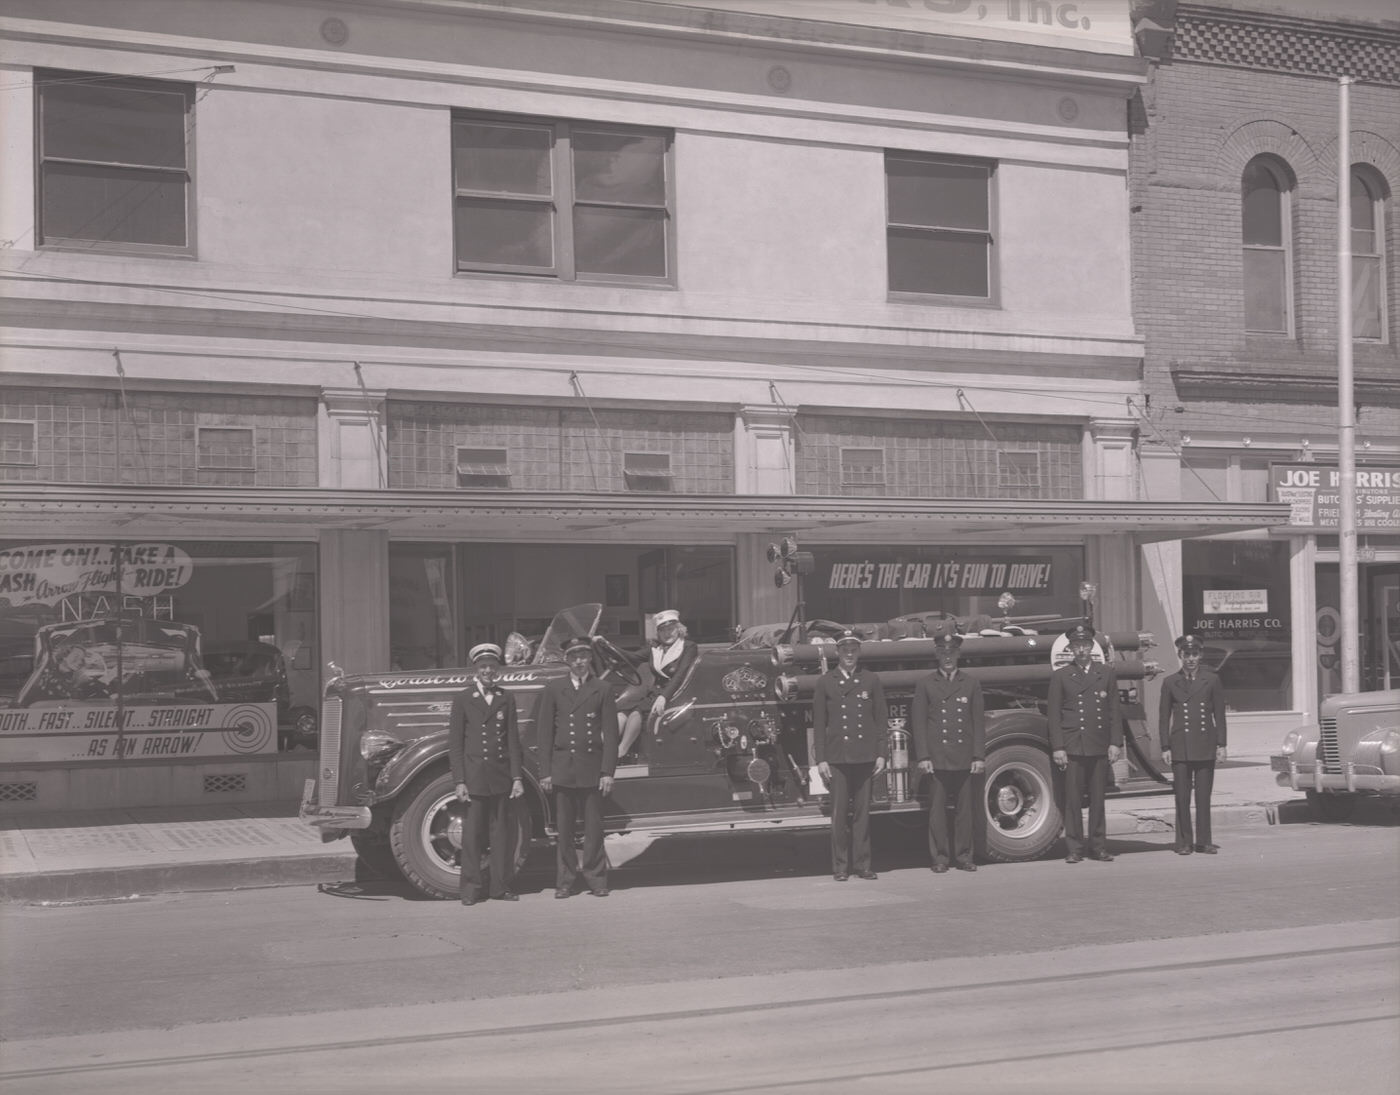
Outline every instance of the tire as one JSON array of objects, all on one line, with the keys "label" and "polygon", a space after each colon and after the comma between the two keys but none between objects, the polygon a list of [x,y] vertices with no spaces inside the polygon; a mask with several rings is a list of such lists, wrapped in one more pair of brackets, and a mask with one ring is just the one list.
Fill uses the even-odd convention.
[{"label": "tire", "polygon": [[1343,822],[1349,819],[1355,811],[1359,796],[1352,793],[1329,793],[1313,791],[1306,791],[1306,798],[1311,810],[1320,820],[1328,822]]},{"label": "tire", "polygon": [[[412,886],[430,897],[453,899],[459,896],[463,808],[456,798],[451,772],[443,770],[423,772],[396,800],[389,830],[389,846],[399,871]],[[513,801],[509,813],[512,873],[519,870],[529,850],[533,826],[532,810],[526,797]]]},{"label": "tire", "polygon": [[981,809],[976,811],[974,821],[979,851],[985,859],[998,862],[1022,862],[1037,859],[1046,854],[1059,837],[1063,821],[1056,799],[1050,759],[1045,752],[1035,746],[1016,744],[994,749],[988,757],[980,798]]}]

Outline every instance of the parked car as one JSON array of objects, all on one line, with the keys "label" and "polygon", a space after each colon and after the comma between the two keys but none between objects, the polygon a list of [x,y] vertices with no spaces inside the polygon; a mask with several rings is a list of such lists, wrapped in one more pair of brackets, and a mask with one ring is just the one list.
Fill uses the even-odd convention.
[{"label": "parked car", "polygon": [[279,733],[279,750],[286,751],[299,745],[313,748],[317,745],[318,718],[315,709],[306,705],[293,707],[285,657],[277,647],[263,641],[238,641],[210,642],[203,652],[204,664],[214,682],[221,702],[276,702]]},{"label": "parked car", "polygon": [[1285,737],[1280,754],[1270,757],[1279,785],[1305,791],[1310,806],[1325,820],[1346,820],[1362,795],[1400,796],[1400,690],[1335,694],[1320,702],[1318,723],[1290,731]]}]

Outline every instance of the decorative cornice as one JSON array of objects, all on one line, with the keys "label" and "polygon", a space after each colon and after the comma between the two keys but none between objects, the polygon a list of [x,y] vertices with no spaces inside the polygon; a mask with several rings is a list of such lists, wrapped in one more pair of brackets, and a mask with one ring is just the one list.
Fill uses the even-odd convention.
[{"label": "decorative cornice", "polygon": [[[1179,395],[1189,399],[1246,399],[1252,402],[1287,403],[1336,403],[1338,396],[1337,377],[1319,374],[1305,375],[1282,373],[1273,369],[1245,369],[1224,363],[1196,365],[1176,363],[1171,366],[1171,374]],[[1386,373],[1358,374],[1354,376],[1354,395],[1359,403],[1383,406],[1400,406],[1400,374],[1390,371]]]},{"label": "decorative cornice", "polygon": [[1226,65],[1241,68],[1331,77],[1350,76],[1368,82],[1400,87],[1400,22],[1369,22],[1309,19],[1267,13],[1182,4],[1178,9],[1171,55],[1173,60]]}]

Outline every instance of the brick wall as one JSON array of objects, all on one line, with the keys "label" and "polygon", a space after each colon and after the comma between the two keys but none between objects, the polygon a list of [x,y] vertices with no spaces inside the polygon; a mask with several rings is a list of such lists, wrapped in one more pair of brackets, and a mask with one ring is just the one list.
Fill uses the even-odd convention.
[{"label": "brick wall", "polygon": [[629,489],[624,473],[624,453],[668,453],[672,479],[671,490],[676,493],[725,494],[734,492],[733,416],[721,413],[671,412],[601,409],[592,414],[585,410],[390,401],[386,415],[390,487],[448,489],[457,486],[457,448],[505,449],[510,489],[622,492]]},{"label": "brick wall", "polygon": [[[995,442],[980,423],[933,420],[897,420],[855,416],[798,415],[795,441],[797,492],[804,495],[854,495],[944,498],[1080,498],[1083,492],[1081,431],[1078,427],[997,423],[990,424]],[[870,475],[842,475],[842,449],[881,450],[884,482],[869,482]]]},{"label": "brick wall", "polygon": [[[0,387],[0,421],[33,422],[33,464],[0,463],[0,481],[86,484],[312,486],[318,483],[316,402],[309,398],[171,393],[129,392],[124,407],[116,391]],[[200,468],[199,427],[252,429],[252,444],[246,458],[233,459],[206,435],[206,462],[214,466]],[[117,452],[120,432],[120,475]]]},{"label": "brick wall", "polygon": [[[1400,222],[1394,198],[1400,179],[1400,35],[1390,30],[1358,35],[1356,28],[1241,13],[1226,14],[1182,5],[1173,58],[1154,67],[1149,85],[1130,111],[1135,313],[1146,342],[1145,389],[1150,397],[1146,435],[1175,444],[1183,432],[1266,430],[1335,435],[1337,355],[1336,270],[1336,182],[1337,76],[1344,70],[1385,82],[1354,84],[1351,91],[1352,161],[1371,164],[1389,187],[1386,233],[1388,342],[1355,344],[1353,350],[1361,431],[1400,433],[1400,269]],[[1244,166],[1253,156],[1268,153],[1283,161],[1296,180],[1290,205],[1293,246],[1292,332],[1284,337],[1244,333],[1240,183]]]}]

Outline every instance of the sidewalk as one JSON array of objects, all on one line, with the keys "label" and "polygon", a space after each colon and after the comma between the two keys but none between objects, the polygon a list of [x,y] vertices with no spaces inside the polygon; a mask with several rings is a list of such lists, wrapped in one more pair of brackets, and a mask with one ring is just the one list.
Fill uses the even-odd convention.
[{"label": "sidewalk", "polygon": [[[295,807],[285,802],[218,807],[157,807],[0,817],[0,902],[67,902],[110,899],[165,892],[216,890],[339,881],[355,877],[355,853],[348,839],[323,845],[317,832],[297,821]],[[1239,752],[1217,770],[1212,807],[1213,824],[1218,831],[1310,820],[1304,796],[1277,785],[1267,757],[1276,744],[1270,735],[1258,735],[1260,740],[1238,742]],[[1174,806],[1170,788],[1115,795],[1108,802],[1109,836],[1119,838],[1173,831]]]}]

